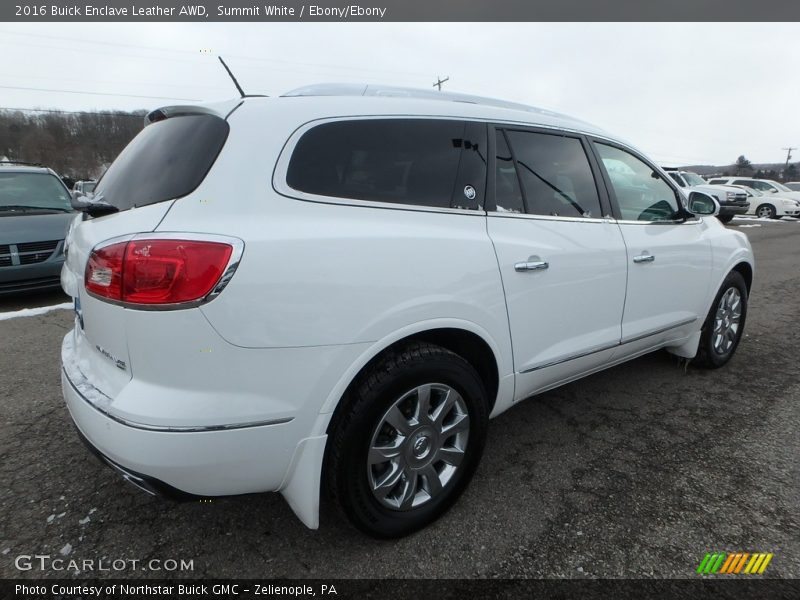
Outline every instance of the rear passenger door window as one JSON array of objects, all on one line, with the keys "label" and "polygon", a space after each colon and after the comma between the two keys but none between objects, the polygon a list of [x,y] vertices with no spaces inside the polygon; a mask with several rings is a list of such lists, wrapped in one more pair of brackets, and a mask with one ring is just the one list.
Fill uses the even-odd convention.
[{"label": "rear passenger door window", "polygon": [[320,196],[440,208],[478,209],[483,207],[486,181],[486,125],[481,123],[431,119],[364,119],[325,123],[312,128],[303,134],[294,149],[287,171],[287,184],[295,190]]},{"label": "rear passenger door window", "polygon": [[501,212],[508,212],[523,213],[525,210],[521,187],[510,148],[505,137],[505,133],[501,130],[496,130],[495,190],[496,211]]},{"label": "rear passenger door window", "polygon": [[602,218],[602,211],[595,181],[585,149],[580,138],[571,136],[509,129],[506,133],[515,161],[516,169],[520,179],[527,214],[581,218]]}]

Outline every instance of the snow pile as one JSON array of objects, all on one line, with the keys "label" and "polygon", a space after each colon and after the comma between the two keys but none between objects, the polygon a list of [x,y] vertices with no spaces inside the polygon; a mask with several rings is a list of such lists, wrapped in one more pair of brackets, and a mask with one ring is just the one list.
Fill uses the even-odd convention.
[{"label": "snow pile", "polygon": [[73,308],[73,304],[70,302],[56,305],[42,307],[22,309],[15,311],[4,312],[0,313],[0,321],[20,317],[28,317],[41,315],[54,310],[71,309]]}]

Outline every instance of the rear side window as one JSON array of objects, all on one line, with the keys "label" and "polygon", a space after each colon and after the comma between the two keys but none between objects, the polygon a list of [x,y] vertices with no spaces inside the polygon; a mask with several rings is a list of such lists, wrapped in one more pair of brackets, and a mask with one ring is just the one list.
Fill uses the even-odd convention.
[{"label": "rear side window", "polygon": [[323,196],[431,207],[476,209],[483,205],[486,175],[486,125],[460,121],[425,119],[375,119],[332,122],[316,126],[305,133],[295,147],[287,172],[287,185],[298,191]]},{"label": "rear side window", "polygon": [[507,131],[508,139],[515,158],[524,194],[528,214],[555,216],[600,218],[602,214],[599,197],[589,161],[580,139],[572,137],[523,131]]},{"label": "rear side window", "polygon": [[148,205],[188,195],[200,185],[224,145],[229,129],[228,123],[220,117],[205,114],[173,117],[148,125],[124,149],[96,185],[95,193],[102,196],[103,200],[121,210]]}]

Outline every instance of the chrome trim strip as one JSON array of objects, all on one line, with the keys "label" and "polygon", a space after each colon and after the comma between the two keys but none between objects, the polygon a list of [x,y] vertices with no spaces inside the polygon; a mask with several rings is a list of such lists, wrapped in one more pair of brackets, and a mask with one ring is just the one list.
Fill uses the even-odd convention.
[{"label": "chrome trim strip", "polygon": [[615,342],[594,349],[566,357],[566,358],[554,360],[549,362],[534,366],[517,373],[524,374],[539,370],[560,364],[597,353],[605,351],[619,346],[620,342]]},{"label": "chrome trim strip", "polygon": [[627,338],[622,338],[620,345],[630,343],[636,341],[655,335],[696,322],[699,317],[693,317],[695,318],[686,319],[675,324],[657,329],[650,332]]},{"label": "chrome trim strip", "polygon": [[694,218],[695,219],[679,220],[653,221],[625,220],[621,219],[616,221],[617,224],[622,225],[657,225],[661,226],[666,225],[696,225],[702,223],[702,219]]},{"label": "chrome trim strip", "polygon": [[694,318],[685,320],[672,325],[626,339],[623,339],[618,342],[608,344],[592,350],[580,353],[531,367],[522,371],[517,372],[517,374],[525,374],[574,360],[611,349],[656,335],[696,322],[698,318]]},{"label": "chrome trim strip", "polygon": [[534,220],[551,221],[581,222],[592,223],[604,223],[609,224],[615,222],[613,218],[607,217],[578,217],[547,215],[541,215],[522,213],[507,211],[487,211],[486,215],[490,217],[501,218],[510,218]]},{"label": "chrome trim strip", "polygon": [[289,417],[253,422],[240,423],[221,425],[199,426],[168,426],[148,425],[134,422],[112,414],[99,408],[88,400],[73,383],[65,369],[62,367],[65,376],[70,385],[79,397],[91,407],[107,417],[125,426],[146,431],[176,433],[199,432],[208,432],[232,430],[283,424],[293,421],[295,417]]}]

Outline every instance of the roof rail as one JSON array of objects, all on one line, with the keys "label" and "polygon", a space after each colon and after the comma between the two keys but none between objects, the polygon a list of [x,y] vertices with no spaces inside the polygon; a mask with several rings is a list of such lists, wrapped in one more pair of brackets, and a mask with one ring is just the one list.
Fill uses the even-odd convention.
[{"label": "roof rail", "polygon": [[316,96],[379,96],[424,99],[467,103],[530,112],[575,120],[571,117],[555,112],[523,104],[506,101],[498,99],[451,92],[441,92],[432,90],[384,85],[341,83],[327,83],[325,84],[315,84],[295,89],[286,93],[281,97]]}]

